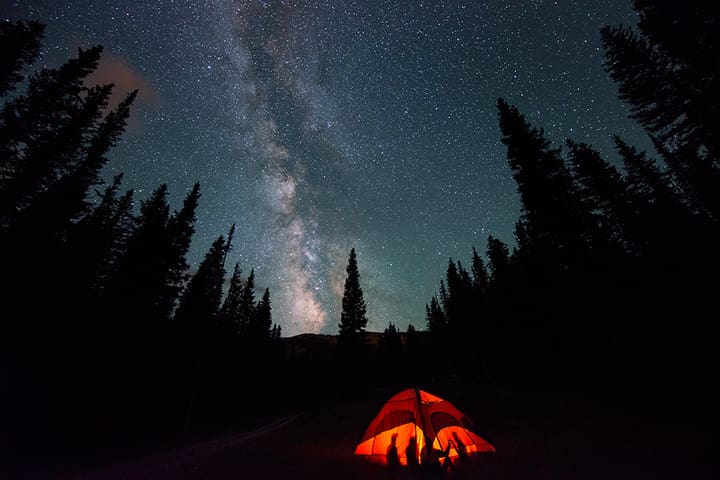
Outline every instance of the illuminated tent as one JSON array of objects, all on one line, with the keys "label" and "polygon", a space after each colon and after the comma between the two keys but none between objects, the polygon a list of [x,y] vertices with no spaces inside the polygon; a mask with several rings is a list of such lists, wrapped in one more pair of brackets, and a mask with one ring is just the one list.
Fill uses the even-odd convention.
[{"label": "illuminated tent", "polygon": [[[448,401],[419,389],[407,389],[391,397],[370,424],[355,450],[355,454],[364,456],[371,462],[387,465],[391,450],[396,449],[397,457],[393,456],[402,465],[407,466],[410,455],[412,463],[422,464],[426,457],[428,444],[434,450],[445,452],[450,446],[448,455],[453,461],[464,452],[471,455],[483,452],[495,452],[493,446],[470,430],[473,426],[471,420]],[[416,448],[407,449],[411,443],[415,443]],[[417,455],[416,462],[412,461],[413,455]]]}]

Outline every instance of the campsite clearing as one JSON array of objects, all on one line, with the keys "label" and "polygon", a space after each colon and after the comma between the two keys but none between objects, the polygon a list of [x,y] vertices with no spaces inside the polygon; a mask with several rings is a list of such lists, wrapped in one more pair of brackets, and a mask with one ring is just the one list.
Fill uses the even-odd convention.
[{"label": "campsite clearing", "polygon": [[[471,469],[450,474],[455,479],[475,478],[494,479],[563,479],[712,478],[710,465],[715,460],[708,446],[712,443],[696,428],[702,417],[702,411],[694,411],[695,419],[673,408],[672,400],[656,403],[648,402],[650,398],[608,393],[604,396],[575,392],[511,392],[467,382],[449,382],[428,386],[429,390],[450,401],[475,421],[477,433],[494,445],[497,452],[476,462]],[[214,454],[183,465],[184,469],[146,477],[156,479],[235,479],[239,478],[286,479],[340,478],[344,480],[412,478],[409,474],[374,465],[353,454],[354,448],[372,419],[397,388],[376,388],[346,399],[330,398],[311,412],[280,428],[219,450]]]}]

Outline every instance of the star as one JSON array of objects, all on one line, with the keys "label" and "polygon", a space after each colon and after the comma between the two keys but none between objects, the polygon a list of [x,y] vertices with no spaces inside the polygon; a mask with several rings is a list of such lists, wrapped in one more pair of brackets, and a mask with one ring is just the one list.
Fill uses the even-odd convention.
[{"label": "star", "polygon": [[160,183],[168,182],[175,209],[196,180],[202,182],[202,195],[189,262],[196,266],[214,239],[236,221],[238,228],[231,262],[240,261],[243,271],[258,270],[257,288],[271,287],[276,322],[290,335],[307,331],[336,333],[342,280],[349,250],[356,247],[371,329],[382,330],[390,321],[402,327],[424,325],[424,301],[434,294],[449,257],[466,262],[474,245],[482,253],[488,233],[511,244],[520,205],[499,138],[495,100],[501,96],[514,103],[559,143],[568,137],[591,143],[614,162],[611,136],[618,133],[634,145],[649,148],[642,130],[626,118],[627,110],[603,69],[599,30],[604,24],[635,24],[629,1],[615,0],[603,2],[575,1],[573,9],[538,1],[496,2],[351,2],[342,0],[283,2],[213,0],[178,2],[112,1],[66,1],[4,2],[0,12],[4,18],[41,20],[49,25],[42,65],[57,66],[82,46],[104,44],[106,56],[121,63],[130,80],[122,88],[138,86],[146,93],[134,107],[132,120],[105,173],[107,179],[121,170],[140,201]]}]

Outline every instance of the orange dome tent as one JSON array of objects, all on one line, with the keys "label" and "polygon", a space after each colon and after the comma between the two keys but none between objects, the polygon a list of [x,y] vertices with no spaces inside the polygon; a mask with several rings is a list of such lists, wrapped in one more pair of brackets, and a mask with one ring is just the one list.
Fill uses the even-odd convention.
[{"label": "orange dome tent", "polygon": [[[365,456],[369,461],[387,466],[389,457],[391,463],[399,458],[400,465],[408,466],[408,455],[411,463],[422,464],[426,456],[428,449],[445,452],[449,448],[448,456],[454,461],[456,457],[466,454],[470,455],[482,452],[495,452],[494,447],[470,430],[473,426],[471,420],[448,401],[419,389],[407,389],[391,397],[370,424],[355,450],[355,454]],[[415,461],[411,458],[416,455]]]}]

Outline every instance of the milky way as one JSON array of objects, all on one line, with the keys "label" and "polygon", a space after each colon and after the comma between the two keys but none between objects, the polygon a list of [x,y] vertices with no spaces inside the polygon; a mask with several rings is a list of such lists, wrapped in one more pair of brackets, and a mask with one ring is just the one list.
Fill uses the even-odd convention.
[{"label": "milky way", "polygon": [[238,82],[242,93],[238,99],[238,122],[246,125],[248,132],[247,143],[254,157],[260,160],[262,176],[257,183],[259,196],[263,199],[269,215],[265,224],[258,228],[263,238],[263,262],[273,274],[278,287],[274,289],[275,316],[283,319],[284,331],[290,335],[305,332],[320,332],[326,324],[328,316],[319,298],[325,284],[322,266],[328,264],[324,256],[330,241],[318,233],[317,209],[308,189],[306,166],[309,161],[323,159],[308,159],[303,147],[291,141],[292,134],[310,143],[323,141],[312,137],[317,121],[329,122],[318,116],[317,105],[324,92],[317,90],[312,67],[308,59],[314,53],[305,47],[312,40],[305,31],[309,28],[297,10],[287,8],[269,12],[258,3],[238,1],[223,19],[224,23],[219,32],[229,49],[228,55],[236,58],[237,73],[230,83]]},{"label": "milky way", "polygon": [[473,245],[483,252],[488,233],[511,243],[520,205],[499,138],[495,102],[500,95],[515,104],[559,143],[568,137],[594,144],[613,160],[611,135],[616,133],[641,146],[648,146],[639,128],[626,119],[626,108],[617,100],[615,87],[603,71],[599,34],[602,24],[635,24],[629,1],[593,1],[322,1],[57,1],[3,2],[0,13],[8,19],[37,19],[48,24],[46,47],[40,65],[57,65],[82,46],[104,44],[106,58],[97,75],[98,81],[115,80],[120,90],[143,89],[122,144],[116,148],[106,175],[121,171],[141,199],[161,182],[168,182],[175,207],[195,181],[201,181],[203,194],[190,259],[195,266],[214,239],[235,223],[239,224],[232,256],[246,273],[255,268],[258,287],[271,289],[274,319],[290,335],[306,331],[336,333],[347,258],[351,248],[356,247],[371,329],[383,329],[390,320],[404,329],[409,323],[423,327],[424,305],[436,289],[449,257],[466,261]]}]

